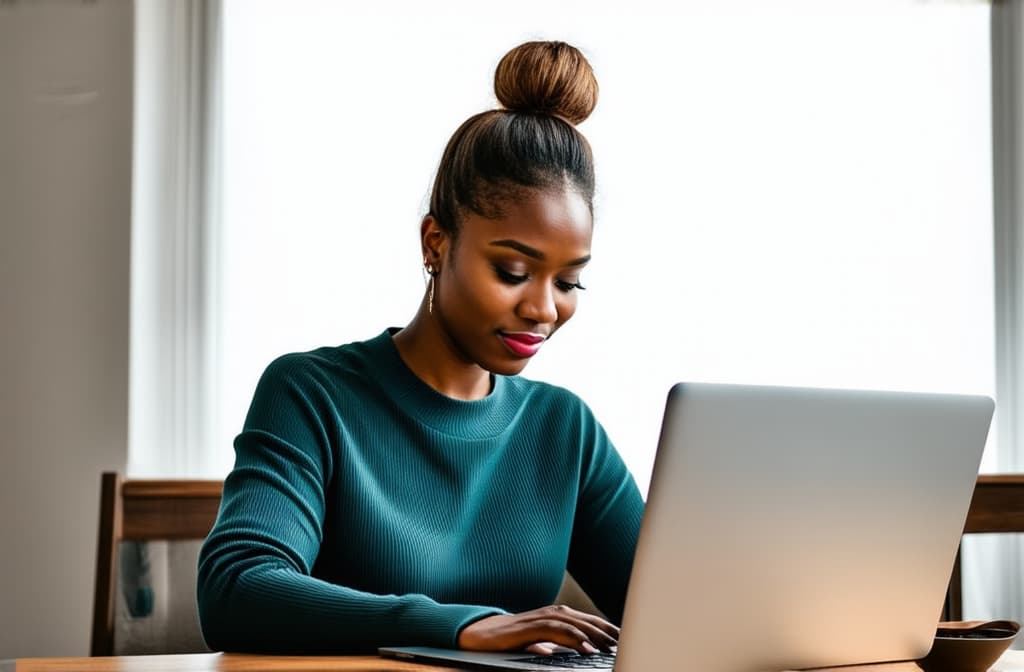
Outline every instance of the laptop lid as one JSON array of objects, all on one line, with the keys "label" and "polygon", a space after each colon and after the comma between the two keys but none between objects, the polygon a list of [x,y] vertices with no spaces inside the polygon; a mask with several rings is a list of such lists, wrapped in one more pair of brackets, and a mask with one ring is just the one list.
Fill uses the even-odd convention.
[{"label": "laptop lid", "polygon": [[666,669],[747,671],[793,669],[921,658],[930,649],[972,493],[994,406],[988,397],[681,383],[670,391],[625,609],[616,670],[626,672]]}]

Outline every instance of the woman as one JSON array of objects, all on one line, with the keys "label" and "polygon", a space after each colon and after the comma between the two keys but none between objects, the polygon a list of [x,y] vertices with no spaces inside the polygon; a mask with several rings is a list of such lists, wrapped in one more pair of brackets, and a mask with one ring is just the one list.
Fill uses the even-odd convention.
[{"label": "woman", "polygon": [[[564,389],[518,377],[529,360],[574,313],[582,269],[590,259],[594,181],[590,146],[573,126],[591,114],[598,88],[588,62],[575,48],[559,42],[533,42],[512,49],[496,68],[495,89],[503,108],[472,116],[456,131],[444,152],[420,235],[428,289],[412,322],[366,341],[281,357],[270,365],[260,381],[236,449],[236,464],[225,482],[220,514],[200,556],[198,595],[203,634],[213,649],[285,652],[366,652],[384,645],[428,645],[483,650],[529,649],[546,653],[554,642],[589,654],[615,645],[643,505],[635,483],[586,404]],[[566,567],[612,622],[553,603]]]}]

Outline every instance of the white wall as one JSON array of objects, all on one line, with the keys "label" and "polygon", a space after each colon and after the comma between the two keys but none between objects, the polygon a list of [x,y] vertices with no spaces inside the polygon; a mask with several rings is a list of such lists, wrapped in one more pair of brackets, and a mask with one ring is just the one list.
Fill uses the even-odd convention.
[{"label": "white wall", "polygon": [[127,433],[132,106],[132,3],[125,0],[74,1],[16,0],[0,3],[0,659],[18,656],[86,655],[89,643],[100,471],[125,466]]}]

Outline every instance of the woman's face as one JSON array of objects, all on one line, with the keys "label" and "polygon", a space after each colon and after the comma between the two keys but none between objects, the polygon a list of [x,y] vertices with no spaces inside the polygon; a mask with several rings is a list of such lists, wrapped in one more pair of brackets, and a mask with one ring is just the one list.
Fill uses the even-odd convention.
[{"label": "woman's face", "polygon": [[509,199],[500,218],[490,219],[470,214],[464,217],[455,244],[442,232],[441,269],[437,275],[433,311],[458,357],[499,375],[518,374],[548,338],[570,318],[576,310],[581,271],[589,260],[592,235],[592,217],[584,199],[574,191],[527,190],[523,198]]}]

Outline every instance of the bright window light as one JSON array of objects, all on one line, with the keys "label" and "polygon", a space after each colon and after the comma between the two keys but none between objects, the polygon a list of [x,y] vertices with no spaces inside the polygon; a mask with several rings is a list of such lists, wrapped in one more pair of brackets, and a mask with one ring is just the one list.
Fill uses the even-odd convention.
[{"label": "bright window light", "polygon": [[993,393],[992,227],[988,7],[982,3],[943,3],[912,0],[748,3],[576,2],[375,2],[228,0],[225,4],[225,212],[220,370],[223,416],[218,420],[223,474],[233,462],[232,445],[263,367],[281,353],[364,339],[410,320],[424,291],[417,233],[436,165],[451,133],[467,116],[495,105],[490,81],[497,61],[509,48],[526,39],[562,39],[583,48],[595,68],[602,94],[594,115],[579,128],[593,144],[599,176],[593,256],[578,314],[523,374],[568,386],[592,405],[645,491],[667,389],[679,380]]}]

